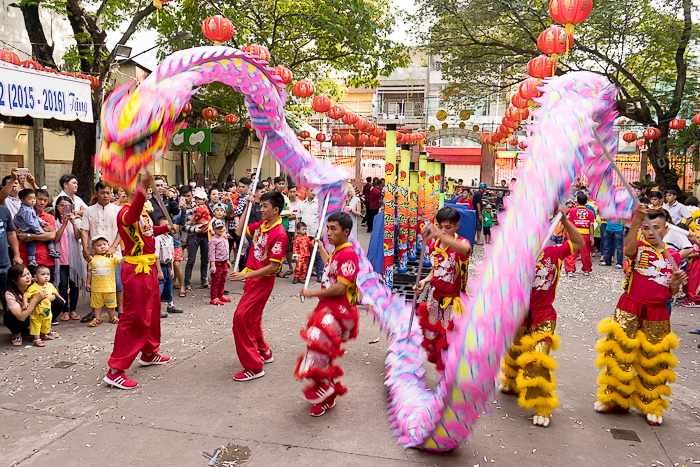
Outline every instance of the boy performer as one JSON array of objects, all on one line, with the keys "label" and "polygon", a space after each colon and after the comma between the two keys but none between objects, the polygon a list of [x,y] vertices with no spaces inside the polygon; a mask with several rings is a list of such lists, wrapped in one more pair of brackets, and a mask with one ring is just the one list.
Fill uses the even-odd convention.
[{"label": "boy performer", "polygon": [[[441,372],[444,368],[441,354],[447,347],[446,331],[452,329],[452,314],[460,314],[464,311],[459,295],[466,290],[468,275],[468,264],[472,246],[467,239],[457,236],[456,232],[460,225],[460,212],[453,207],[445,206],[439,210],[436,216],[437,230],[430,221],[423,229],[423,235],[432,267],[430,274],[418,283],[416,293],[420,294],[428,283],[434,287],[434,291],[427,304],[423,302],[418,306],[417,313],[424,336],[422,345],[428,356],[428,361],[436,364],[436,369]],[[433,238],[437,238],[431,245],[428,241]]]},{"label": "boy performer", "polygon": [[[273,362],[274,358],[268,344],[264,339],[261,324],[264,307],[272,291],[276,275],[282,267],[287,245],[287,235],[279,215],[284,206],[284,199],[281,193],[272,191],[260,196],[260,209],[263,220],[247,226],[246,236],[253,236],[251,251],[248,257],[246,267],[243,271],[230,273],[230,281],[245,281],[244,292],[236,309],[233,320],[233,333],[238,357],[244,369],[234,376],[234,380],[240,382],[252,380],[264,376],[263,364]],[[255,195],[250,195],[245,209],[241,217],[245,219],[247,211],[255,199]],[[240,237],[243,233],[243,223],[238,223],[235,233]]]},{"label": "boy performer", "polygon": [[155,265],[155,237],[172,231],[177,232],[177,225],[174,229],[168,225],[152,227],[150,218],[144,209],[148,188],[155,186],[152,174],[141,175],[140,185],[129,196],[130,203],[124,204],[117,217],[118,230],[125,247],[123,251],[124,262],[121,273],[124,292],[124,307],[116,330],[113,351],[108,362],[109,370],[103,379],[106,384],[122,389],[133,389],[139,384],[126,376],[124,371],[130,367],[137,355],[141,352],[138,362],[144,366],[167,363],[169,359],[158,354],[160,343],[160,297],[159,282]]},{"label": "boy performer", "polygon": [[559,245],[550,245],[545,247],[537,260],[532,286],[529,310],[503,363],[500,388],[503,393],[510,394],[519,393],[519,406],[527,409],[534,408],[533,424],[545,427],[549,425],[551,412],[558,406],[558,399],[555,393],[556,384],[553,372],[557,365],[555,361],[549,354],[550,350],[557,350],[560,341],[555,332],[557,314],[552,305],[555,298],[563,260],[583,248],[584,240],[581,233],[566,217],[566,208],[562,206],[558,209],[563,215],[561,222],[570,239]]},{"label": "boy performer", "polygon": [[[646,214],[660,236],[664,231],[666,223],[664,210],[636,208],[634,212],[629,235],[625,238],[624,252],[630,261],[624,284],[624,291],[611,318],[606,318],[598,324],[598,331],[602,334],[608,334],[595,345],[599,355],[595,363],[602,368],[597,381],[600,385],[594,407],[597,412],[610,413],[629,409],[631,403],[644,414],[649,425],[657,426],[663,422],[662,413],[670,404],[663,396],[671,395],[671,388],[665,383],[676,381],[676,373],[671,369],[677,365],[677,359],[670,351],[678,346],[678,337],[671,332],[669,311],[665,302],[678,292],[679,286],[688,277],[682,270],[674,271],[672,263],[664,258],[663,250],[667,251],[679,265],[681,256],[664,243],[659,244],[647,224],[643,222]],[[642,227],[642,238],[633,235]]]},{"label": "boy performer", "polygon": [[[591,248],[593,241],[595,216],[591,210],[586,207],[589,198],[583,193],[579,193],[576,198],[577,206],[569,210],[568,215],[569,221],[574,224],[582,235],[584,240],[584,245],[580,252],[583,272],[585,276],[589,276],[592,271]],[[577,252],[565,258],[565,268],[569,277],[573,277],[576,270],[576,264],[579,253]]]},{"label": "boy performer", "polygon": [[359,270],[359,260],[351,244],[348,240],[353,224],[349,214],[342,212],[334,212],[328,217],[327,232],[329,243],[335,246],[333,253],[329,256],[324,247],[320,247],[318,251],[325,266],[320,290],[302,289],[302,296],[307,297],[319,297],[319,302],[308,321],[306,329],[302,329],[300,334],[307,343],[307,353],[299,357],[295,375],[299,380],[310,379],[312,384],[303,389],[305,400],[314,404],[310,410],[311,416],[320,416],[335,405],[336,396],[346,394],[347,389],[335,380],[343,374],[342,369],[334,364],[334,359],[343,355],[345,351],[341,347],[341,343],[356,338],[358,331],[358,323],[359,317],[356,306],[359,298],[355,281]]}]

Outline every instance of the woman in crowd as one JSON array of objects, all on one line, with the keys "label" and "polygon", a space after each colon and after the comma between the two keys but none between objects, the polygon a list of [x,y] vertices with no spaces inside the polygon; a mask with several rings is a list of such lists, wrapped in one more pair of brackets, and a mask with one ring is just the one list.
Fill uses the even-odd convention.
[{"label": "woman in crowd", "polygon": [[7,305],[4,315],[4,325],[9,329],[12,334],[12,346],[22,346],[22,334],[29,334],[29,317],[36,305],[49,295],[44,291],[38,292],[30,301],[23,295],[32,283],[32,276],[29,270],[25,265],[13,265],[8,271],[8,289],[5,294],[5,298]]},{"label": "woman in crowd", "polygon": [[60,265],[59,270],[56,275],[59,294],[63,299],[63,312],[59,319],[63,321],[80,318],[76,311],[80,287],[84,285],[86,275],[80,240],[80,230],[77,224],[78,220],[73,210],[73,204],[69,197],[61,196],[56,201],[56,236],[54,241],[58,248],[60,255],[59,261]]},{"label": "woman in crowd", "polygon": [[357,238],[357,225],[358,219],[361,215],[361,200],[357,195],[352,185],[348,184],[348,191],[347,200],[348,198],[347,210],[352,220],[352,228],[350,238],[354,239]]}]

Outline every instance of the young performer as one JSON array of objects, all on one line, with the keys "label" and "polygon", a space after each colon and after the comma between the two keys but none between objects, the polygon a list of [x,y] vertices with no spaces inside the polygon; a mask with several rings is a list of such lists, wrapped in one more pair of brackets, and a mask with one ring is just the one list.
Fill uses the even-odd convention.
[{"label": "young performer", "polygon": [[108,362],[109,370],[103,379],[105,383],[121,389],[134,389],[138,383],[125,376],[125,370],[130,367],[137,355],[141,352],[138,362],[143,366],[168,363],[169,359],[158,354],[160,346],[160,297],[159,282],[155,265],[155,237],[172,231],[177,232],[177,226],[152,226],[150,218],[144,210],[148,188],[155,186],[152,174],[146,174],[141,177],[140,185],[129,196],[129,200],[120,211],[117,218],[119,233],[124,244],[124,262],[121,273],[124,292],[124,307],[116,330],[113,351]]},{"label": "young performer", "polygon": [[[427,223],[423,232],[423,237],[428,245],[428,252],[432,266],[430,274],[418,283],[416,293],[420,294],[429,282],[435,289],[427,304],[424,302],[419,305],[417,313],[424,335],[423,346],[430,362],[435,363],[437,371],[444,371],[441,352],[447,348],[446,329],[452,329],[452,314],[461,314],[463,310],[459,294],[466,291],[468,275],[468,264],[472,246],[467,239],[457,236],[456,232],[460,225],[460,212],[452,207],[445,206],[439,210],[436,217],[437,231],[431,223]],[[437,238],[431,245],[429,241],[433,238]]]},{"label": "young performer", "polygon": [[548,355],[551,350],[556,350],[559,345],[559,339],[555,332],[557,314],[552,305],[555,298],[563,260],[581,249],[584,245],[583,237],[576,227],[566,218],[566,208],[562,205],[558,210],[564,215],[561,222],[569,238],[560,245],[550,245],[545,247],[537,260],[532,286],[529,310],[503,363],[500,390],[507,394],[519,393],[518,404],[525,409],[535,408],[534,425],[549,426],[551,413],[558,405],[558,399],[555,392],[556,384],[553,372],[557,365],[554,359]]},{"label": "young performer", "polygon": [[[602,369],[597,380],[600,385],[594,407],[597,412],[609,413],[629,409],[631,403],[646,415],[647,424],[656,426],[663,422],[662,413],[670,404],[663,396],[671,395],[671,388],[665,383],[676,381],[676,373],[671,369],[677,365],[677,358],[670,352],[678,346],[678,337],[671,331],[669,311],[665,302],[678,292],[680,284],[688,277],[682,270],[673,271],[673,265],[663,255],[665,249],[679,265],[681,256],[664,243],[659,244],[644,219],[646,214],[657,232],[662,236],[666,225],[665,212],[661,210],[637,207],[634,212],[629,234],[625,240],[624,252],[630,261],[624,284],[624,291],[611,318],[606,318],[599,323],[598,331],[606,336],[597,343],[596,349],[600,354],[595,362]],[[642,238],[633,235],[641,226]]]},{"label": "young performer", "polygon": [[[274,191],[263,194],[260,198],[260,209],[263,220],[247,226],[246,236],[253,236],[251,252],[248,257],[246,267],[243,271],[230,273],[230,281],[245,281],[244,292],[236,309],[233,320],[233,333],[238,357],[244,369],[233,377],[235,381],[244,382],[264,376],[263,364],[273,362],[274,358],[268,344],[264,339],[261,324],[264,307],[274,286],[275,276],[282,267],[287,245],[287,235],[280,218],[280,213],[284,206],[284,198],[280,193]],[[255,195],[250,195],[245,209],[241,217],[245,219],[247,211],[255,199]],[[239,237],[243,234],[243,222],[237,224],[236,233]]]},{"label": "young performer", "polygon": [[[584,240],[584,246],[580,251],[583,272],[584,276],[589,276],[592,271],[591,248],[593,242],[595,214],[585,206],[588,202],[587,194],[579,193],[576,198],[577,206],[569,210],[568,215],[569,221],[574,224],[582,235]],[[579,255],[579,251],[565,258],[565,268],[569,277],[573,277],[576,270],[576,263]]]},{"label": "young performer", "polygon": [[359,269],[359,259],[348,240],[353,224],[349,214],[342,212],[335,212],[328,217],[327,228],[328,241],[336,247],[330,257],[323,246],[317,249],[325,265],[322,281],[321,289],[313,290],[303,288],[301,293],[305,297],[319,297],[319,302],[309,319],[306,328],[301,331],[301,336],[307,343],[307,353],[299,357],[295,375],[300,380],[309,379],[312,383],[303,390],[304,398],[313,405],[310,411],[311,416],[320,416],[335,405],[336,396],[345,394],[348,390],[335,379],[343,375],[342,369],[334,364],[334,360],[344,354],[341,343],[356,338],[358,331],[358,323],[359,317],[356,306],[359,298],[355,282]]}]

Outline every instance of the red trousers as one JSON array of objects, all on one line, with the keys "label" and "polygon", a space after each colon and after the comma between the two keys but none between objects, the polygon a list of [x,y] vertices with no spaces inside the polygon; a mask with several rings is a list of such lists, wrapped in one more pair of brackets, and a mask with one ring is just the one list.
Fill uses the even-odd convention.
[{"label": "red trousers", "polygon": [[228,263],[225,261],[217,261],[214,263],[216,266],[216,273],[211,274],[210,295],[211,299],[219,298],[224,296],[224,289],[227,275],[228,271]]},{"label": "red trousers", "polygon": [[259,352],[268,352],[269,346],[264,339],[261,324],[264,307],[273,289],[275,276],[266,276],[246,280],[243,294],[236,309],[233,320],[233,333],[238,357],[244,369],[249,370],[260,370],[263,366],[263,362]]},{"label": "red trousers", "polygon": [[124,263],[121,272],[124,296],[123,310],[116,330],[113,351],[108,362],[109,367],[116,370],[125,370],[130,367],[139,352],[148,353],[155,353],[159,351],[161,334],[160,325],[160,312],[161,308],[159,282],[155,265],[151,265],[149,273],[135,273],[136,266],[128,263]]},{"label": "red trousers", "polygon": [[576,264],[579,254],[581,255],[582,267],[583,271],[592,272],[591,249],[590,235],[588,233],[582,234],[584,241],[584,247],[580,251],[568,256],[564,260],[566,272],[576,272]]},{"label": "red trousers", "polygon": [[301,281],[305,281],[308,270],[309,262],[311,257],[298,257],[294,271],[294,277]]},{"label": "red trousers", "polygon": [[697,290],[700,285],[700,258],[695,258],[689,261],[687,268],[688,284],[682,287],[687,296],[690,301],[696,302],[700,302],[700,297],[697,293]]}]

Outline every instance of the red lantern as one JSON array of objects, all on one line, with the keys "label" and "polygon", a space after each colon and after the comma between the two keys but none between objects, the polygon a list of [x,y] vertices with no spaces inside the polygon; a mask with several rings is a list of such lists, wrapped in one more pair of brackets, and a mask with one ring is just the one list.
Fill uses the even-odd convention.
[{"label": "red lantern", "polygon": [[218,111],[212,107],[208,107],[203,110],[202,114],[205,119],[212,120],[218,117]]},{"label": "red lantern", "polygon": [[311,96],[315,93],[315,86],[311,83],[304,81],[299,81],[293,85],[292,92],[295,96],[300,98],[305,99]]},{"label": "red lantern", "polygon": [[376,123],[375,126],[374,130],[371,131],[371,134],[379,138],[381,138],[382,134],[382,130],[383,131],[381,127],[376,126]]},{"label": "red lantern", "polygon": [[363,145],[365,145],[369,140],[369,136],[365,134],[360,134],[358,138],[359,143]]},{"label": "red lantern", "polygon": [[673,129],[674,130],[680,130],[684,129],[686,125],[686,121],[683,119],[673,119],[669,124],[669,128]]},{"label": "red lantern", "polygon": [[329,109],[327,113],[328,117],[332,119],[337,120],[343,117],[346,113],[345,108],[339,105],[334,105]]},{"label": "red lantern", "polygon": [[346,125],[351,125],[355,124],[358,120],[359,118],[355,113],[351,112],[346,112],[344,116],[342,118],[343,123],[348,124]]},{"label": "red lantern", "polygon": [[524,150],[529,146],[523,141],[522,141],[518,143],[518,147],[522,150]]},{"label": "red lantern", "polygon": [[397,133],[397,143],[402,144],[407,142],[406,140],[406,136],[404,133],[398,132]]},{"label": "red lantern", "polygon": [[205,19],[202,24],[201,31],[206,38],[214,42],[214,45],[219,45],[223,42],[229,41],[233,36],[235,32],[235,29],[232,22],[226,18],[219,16],[214,16]]},{"label": "red lantern", "polygon": [[322,143],[322,142],[326,141],[327,137],[324,133],[319,133],[316,135],[316,139],[317,141]]},{"label": "red lantern", "polygon": [[275,66],[274,69],[274,74],[275,74],[281,77],[282,83],[286,85],[290,83],[291,83],[293,76],[292,72],[288,68],[281,66]]},{"label": "red lantern", "polygon": [[[47,67],[46,66],[43,70],[44,72],[56,74],[60,74],[59,72],[51,68]],[[88,78],[89,80],[89,77]]]},{"label": "red lantern", "polygon": [[505,140],[514,130],[513,128],[506,127],[505,125],[501,125],[497,128],[497,132],[501,134]]},{"label": "red lantern", "polygon": [[[250,54],[257,57],[266,62],[270,62],[270,52],[266,47],[257,45],[247,45],[241,49],[242,51]],[[291,77],[290,80],[291,82]]]},{"label": "red lantern", "polygon": [[518,92],[515,92],[511,97],[511,102],[513,106],[517,108],[526,109],[528,106],[528,101],[527,99],[523,99]]},{"label": "red lantern", "polygon": [[377,144],[379,141],[379,137],[374,135],[371,135],[369,138],[369,139],[373,144]]},{"label": "red lantern", "polygon": [[377,129],[377,127],[376,123],[367,121],[367,127],[365,131],[372,133]]},{"label": "red lantern", "polygon": [[557,69],[556,62],[546,55],[540,55],[540,56],[532,59],[528,62],[527,69],[527,74],[534,78],[542,79],[554,76]]},{"label": "red lantern", "polygon": [[573,36],[574,30],[574,25],[582,22],[586,20],[591,12],[593,0],[550,0],[549,11],[551,18],[557,23],[565,25],[565,32]]},{"label": "red lantern", "polygon": [[329,98],[324,95],[319,95],[314,97],[312,101],[311,108],[316,112],[320,113],[324,113],[331,109],[331,102]]},{"label": "red lantern", "polygon": [[182,113],[186,114],[191,112],[192,111],[192,107],[191,103],[187,102],[183,108],[182,109]]},{"label": "red lantern", "polygon": [[693,123],[694,123],[699,126],[700,126],[700,112],[693,117]]},{"label": "red lantern", "polygon": [[517,122],[523,121],[529,117],[529,110],[526,108],[518,108],[514,106],[510,106],[506,111],[505,116],[512,121]]},{"label": "red lantern", "polygon": [[353,125],[357,130],[362,131],[366,131],[368,127],[368,121],[362,118],[358,118],[357,123],[356,121]]},{"label": "red lantern", "polygon": [[229,125],[233,125],[237,123],[238,122],[238,118],[237,116],[232,114],[229,114],[224,117],[225,124],[226,123]]},{"label": "red lantern", "polygon": [[649,140],[653,140],[659,138],[661,134],[661,131],[657,128],[653,127],[649,127],[644,130],[643,135],[645,139]]},{"label": "red lantern", "polygon": [[502,118],[502,125],[510,129],[514,129],[517,128],[518,124],[517,122],[510,120],[507,116]]},{"label": "red lantern", "polygon": [[641,139],[637,141],[636,144],[639,148],[641,148],[645,145],[645,141],[642,139]]},{"label": "red lantern", "polygon": [[18,66],[22,63],[21,62],[17,54],[11,51],[5,50],[0,49],[0,61],[2,61],[10,63]]},{"label": "red lantern", "polygon": [[30,69],[41,71],[43,70],[43,67],[37,62],[29,60],[25,60],[25,61],[20,62],[20,66]]},{"label": "red lantern", "polygon": [[353,144],[355,140],[354,136],[352,134],[348,134],[344,136],[344,141],[349,145]]},{"label": "red lantern", "polygon": [[488,133],[484,132],[483,131],[480,135],[480,138],[483,143],[489,135]]},{"label": "red lantern", "polygon": [[308,139],[310,136],[310,132],[306,131],[307,130],[302,130],[299,134],[299,138],[304,139]]},{"label": "red lantern", "polygon": [[628,143],[632,143],[637,140],[637,134],[633,132],[627,132],[622,135],[623,140]]},{"label": "red lantern", "polygon": [[244,126],[248,129],[252,129],[252,123],[251,119],[248,119],[244,122]]},{"label": "red lantern", "polygon": [[533,99],[542,96],[542,92],[537,89],[538,84],[537,79],[533,78],[529,78],[521,82],[519,86],[519,93],[522,98],[528,101],[529,106],[534,104]]},{"label": "red lantern", "polygon": [[338,133],[334,133],[331,137],[331,141],[334,143],[338,143],[342,140],[342,136]]},{"label": "red lantern", "polygon": [[519,140],[516,138],[514,137],[510,139],[509,138],[508,143],[512,146],[517,147],[519,143]]},{"label": "red lantern", "polygon": [[88,78],[91,84],[91,89],[94,90],[98,88],[99,86],[99,79],[95,76],[90,75]]},{"label": "red lantern", "polygon": [[568,51],[573,46],[574,38],[572,34],[571,35],[567,34],[564,28],[557,26],[551,26],[542,32],[539,36],[537,42],[539,48],[542,53],[545,54],[551,55],[552,60],[557,61],[558,56]]}]

